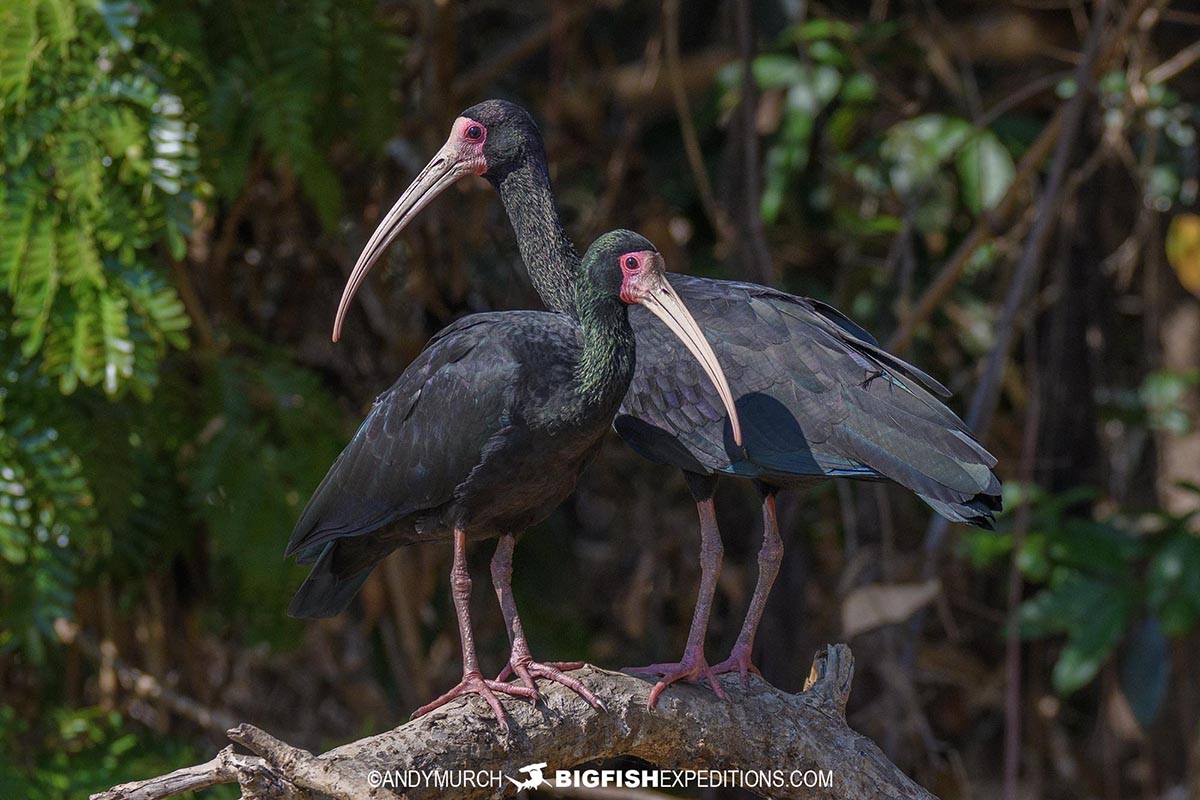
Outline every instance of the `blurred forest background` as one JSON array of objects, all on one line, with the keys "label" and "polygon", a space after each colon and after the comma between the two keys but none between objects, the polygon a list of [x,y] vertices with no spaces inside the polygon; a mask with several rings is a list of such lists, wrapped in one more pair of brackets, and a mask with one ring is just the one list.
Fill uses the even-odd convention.
[{"label": "blurred forest background", "polygon": [[[945,384],[1000,460],[1007,508],[995,534],[930,523],[928,509],[895,486],[840,483],[783,495],[786,558],[760,633],[757,661],[772,684],[797,692],[821,643],[849,640],[858,662],[849,720],[925,786],[944,797],[1200,798],[1200,422],[1199,8],[1163,0],[823,0],[698,0],[514,3],[497,0],[0,0],[0,797],[65,799],[210,758],[231,722],[248,721],[313,750],[393,726],[458,678],[458,639],[447,589],[449,547],[408,548],[375,572],[351,613],[321,623],[286,619],[285,605],[304,574],[280,556],[298,511],[371,404],[434,332],[465,312],[538,306],[494,192],[468,179],[426,210],[360,294],[341,345],[328,341],[339,290],[370,230],[470,104],[496,95],[527,104],[542,124],[561,207],[578,244],[613,226],[634,227],[658,243],[673,270],[760,281],[832,302]],[[614,435],[564,508],[520,542],[514,585],[536,653],[617,667],[679,656],[699,576],[695,514],[679,473],[638,460]],[[727,551],[707,653],[721,659],[734,640],[753,582],[761,526],[751,486],[726,482],[717,500]],[[509,648],[491,592],[477,591],[476,624],[485,670],[498,669]],[[479,577],[492,548],[474,550]]]}]

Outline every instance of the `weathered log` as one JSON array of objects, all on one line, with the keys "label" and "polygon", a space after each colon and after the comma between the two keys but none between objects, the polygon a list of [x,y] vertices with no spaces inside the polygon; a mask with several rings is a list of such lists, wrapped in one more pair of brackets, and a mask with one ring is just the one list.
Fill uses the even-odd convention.
[{"label": "weathered log", "polygon": [[754,677],[745,688],[734,675],[722,676],[730,700],[720,700],[706,687],[686,685],[671,686],[653,711],[646,706],[650,681],[588,666],[574,674],[595,692],[607,709],[597,712],[558,684],[542,685],[544,702],[536,706],[504,699],[512,731],[503,736],[481,699],[464,698],[398,728],[338,747],[320,756],[295,748],[250,725],[239,725],[228,736],[256,755],[240,755],[227,748],[211,762],[94,795],[92,800],[157,800],[179,792],[220,783],[240,782],[245,798],[327,797],[339,800],[386,800],[448,796],[466,799],[511,795],[531,774],[520,769],[532,764],[545,764],[543,776],[553,784],[556,771],[627,754],[673,772],[662,780],[684,780],[679,789],[697,779],[724,785],[744,784],[777,798],[876,798],[927,799],[933,796],[904,775],[871,741],[849,729],[844,713],[853,674],[853,657],[846,645],[834,645],[819,653],[803,693],[787,694]]}]

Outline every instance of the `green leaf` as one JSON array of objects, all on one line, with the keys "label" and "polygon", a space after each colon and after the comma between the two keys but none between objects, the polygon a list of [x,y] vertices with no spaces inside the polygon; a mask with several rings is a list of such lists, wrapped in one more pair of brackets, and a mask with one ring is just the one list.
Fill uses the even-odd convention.
[{"label": "green leaf", "polygon": [[764,54],[755,58],[751,68],[756,82],[760,88],[767,89],[787,88],[805,80],[805,66],[794,56],[778,54]]},{"label": "green leaf", "polygon": [[1167,635],[1183,635],[1200,623],[1200,540],[1189,532],[1185,526],[1168,537],[1151,559],[1146,571],[1145,581],[1148,588],[1148,604],[1157,614]]},{"label": "green leaf", "polygon": [[79,302],[70,324],[59,326],[67,331],[69,336],[69,357],[60,370],[56,347],[50,349],[44,366],[49,374],[60,373],[60,390],[64,394],[72,394],[81,381],[84,385],[92,385],[99,380],[99,319],[96,309],[97,293],[93,291],[79,291],[74,294]]},{"label": "green leaf", "polygon": [[0,8],[0,101],[10,95],[19,106],[22,100],[29,81],[30,71],[36,55],[36,29],[35,8],[31,3],[18,0],[14,2],[5,2]]},{"label": "green leaf", "polygon": [[133,373],[133,344],[130,340],[130,333],[126,311],[125,299],[102,292],[100,296],[100,326],[103,339],[104,369],[103,388],[108,395],[116,395],[124,382],[131,378]]},{"label": "green leaf", "polygon": [[1007,557],[1012,552],[1013,540],[1011,536],[990,531],[971,529],[965,532],[958,545],[959,552],[966,557],[975,569],[983,569]]},{"label": "green leaf", "polygon": [[186,349],[189,343],[186,333],[191,323],[183,304],[174,288],[158,275],[145,271],[131,271],[122,274],[122,284],[127,297],[134,310],[146,320],[150,335],[161,345],[167,345],[180,349]]},{"label": "green leaf", "polygon": [[85,284],[98,288],[105,285],[104,271],[93,236],[91,226],[86,222],[58,226],[57,240],[60,262],[62,266],[63,284],[69,286]]},{"label": "green leaf", "polygon": [[891,164],[890,179],[896,191],[904,195],[928,188],[939,178],[943,164],[956,154],[972,133],[973,127],[964,120],[937,114],[928,114],[894,125],[887,133],[881,147],[881,156]]},{"label": "green leaf", "polygon": [[1130,613],[1134,605],[1134,599],[1130,593],[1110,584],[1100,595],[1098,602],[1091,606],[1086,616],[1077,620],[1077,626],[1071,632],[1067,643],[1053,669],[1052,682],[1056,691],[1064,695],[1072,693],[1091,681],[1112,652],[1125,630]]},{"label": "green leaf", "polygon": [[133,30],[137,23],[140,16],[141,8],[139,4],[128,0],[102,0],[97,5],[97,9],[104,21],[113,39],[121,50],[127,51],[133,47]]},{"label": "green leaf", "polygon": [[1022,636],[1041,636],[1054,633],[1071,631],[1087,624],[1088,620],[1093,619],[1095,609],[1109,602],[1117,591],[1112,582],[1082,575],[1078,572],[1061,570],[1057,573],[1062,576],[1058,581],[1027,600],[1022,605],[1019,613]]},{"label": "green leaf", "polygon": [[70,41],[78,36],[75,15],[75,3],[71,0],[35,0],[37,4],[38,17],[43,32],[51,42],[57,45],[61,57],[65,57],[67,53],[67,47]]},{"label": "green leaf", "polygon": [[807,21],[791,32],[791,37],[803,41],[814,41],[824,39],[839,39],[850,40],[856,38],[856,28],[850,23],[825,17],[819,17]]},{"label": "green leaf", "polygon": [[32,358],[41,346],[59,282],[59,275],[54,238],[54,227],[57,221],[57,215],[43,214],[33,222],[23,262],[10,280],[10,286],[16,285],[12,290],[14,315],[18,317],[13,330],[23,337],[22,352],[26,358]]},{"label": "green leaf", "polygon": [[957,157],[957,168],[963,184],[963,199],[970,210],[975,213],[992,209],[1005,195],[1015,176],[1015,165],[1011,155],[992,131],[983,130],[969,139],[963,146]]},{"label": "green leaf", "polygon": [[865,73],[854,73],[845,80],[841,93],[841,99],[848,103],[865,104],[871,103],[875,99],[877,92],[876,82],[873,77]]},{"label": "green leaf", "polygon": [[71,617],[77,576],[75,548],[85,541],[95,522],[93,498],[82,473],[81,463],[75,453],[59,441],[57,430],[40,426],[29,414],[21,414],[0,426],[0,557],[6,564],[0,584],[0,637],[9,641],[0,644],[20,647],[24,656],[37,664],[47,656],[46,641],[56,641],[52,622],[58,617]]},{"label": "green leaf", "polygon": [[1142,547],[1139,541],[1130,537],[1111,524],[1083,518],[1072,517],[1045,533],[1047,552],[1050,559],[1057,564],[1076,567],[1091,574],[1123,575],[1128,572],[1129,565],[1141,555]]},{"label": "green leaf", "polygon": [[1121,660],[1120,685],[1138,722],[1145,726],[1150,725],[1157,717],[1165,697],[1169,681],[1171,661],[1167,640],[1161,627],[1155,617],[1146,617],[1133,631]]},{"label": "green leaf", "polygon": [[58,139],[53,147],[55,179],[65,192],[64,198],[69,207],[85,204],[90,206],[99,202],[101,191],[101,155],[92,131],[72,130]]},{"label": "green leaf", "polygon": [[3,201],[0,205],[0,284],[8,280],[10,293],[15,288],[11,282],[16,280],[17,268],[24,254],[28,235],[35,208],[36,198],[28,186],[21,183],[8,184]]}]

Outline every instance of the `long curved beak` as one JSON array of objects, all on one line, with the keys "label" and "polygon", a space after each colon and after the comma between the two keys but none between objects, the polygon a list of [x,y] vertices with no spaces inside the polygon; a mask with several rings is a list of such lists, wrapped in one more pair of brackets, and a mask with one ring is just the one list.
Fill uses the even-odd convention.
[{"label": "long curved beak", "polygon": [[463,156],[458,150],[452,136],[407,188],[374,231],[360,255],[344,289],[337,311],[332,337],[334,343],[339,340],[345,316],[353,297],[371,269],[394,240],[423,208],[454,182],[469,174],[477,174],[480,170],[480,160]]},{"label": "long curved beak", "polygon": [[661,271],[645,276],[644,286],[637,293],[636,300],[666,324],[669,329],[681,340],[700,364],[714,385],[729,415],[735,444],[742,446],[742,436],[739,417],[734,402],[734,398],[720,363],[698,324]]}]

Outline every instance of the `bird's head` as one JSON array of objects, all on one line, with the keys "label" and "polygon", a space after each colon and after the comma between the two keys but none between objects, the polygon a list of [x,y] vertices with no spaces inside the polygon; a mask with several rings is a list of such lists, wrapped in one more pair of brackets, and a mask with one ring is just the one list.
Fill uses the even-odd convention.
[{"label": "bird's head", "polygon": [[740,445],[742,441],[739,418],[735,406],[733,395],[721,366],[701,328],[667,279],[664,259],[649,240],[633,231],[618,229],[602,235],[593,242],[582,259],[582,290],[619,298],[623,303],[643,306],[661,320],[667,327],[687,348],[704,370],[715,387],[730,417],[734,441]]},{"label": "bird's head", "polygon": [[598,295],[619,299],[626,304],[638,304],[646,297],[652,296],[654,287],[666,283],[664,260],[653,243],[638,233],[629,230],[619,229],[601,235],[591,245],[582,259],[580,288]]},{"label": "bird's head", "polygon": [[544,158],[541,135],[531,115],[519,105],[504,100],[488,100],[465,109],[452,124],[449,138],[396,202],[372,234],[359,257],[343,292],[335,321],[333,339],[338,341],[346,312],[354,295],[370,270],[390,244],[424,207],[452,184],[468,175],[482,175],[495,185],[516,166],[532,156]]},{"label": "bird's head", "polygon": [[463,111],[456,120],[451,135],[452,141],[459,125],[465,125],[465,132],[472,132],[472,126],[479,126],[484,136],[482,150],[483,168],[479,173],[494,184],[498,184],[509,171],[533,157],[545,161],[544,147],[541,133],[531,114],[524,108],[509,101],[493,99],[481,102]]}]

